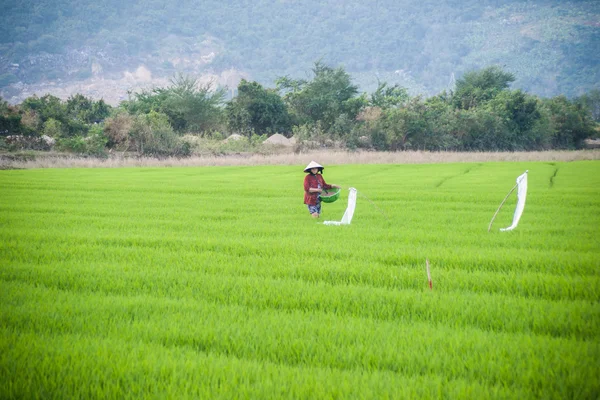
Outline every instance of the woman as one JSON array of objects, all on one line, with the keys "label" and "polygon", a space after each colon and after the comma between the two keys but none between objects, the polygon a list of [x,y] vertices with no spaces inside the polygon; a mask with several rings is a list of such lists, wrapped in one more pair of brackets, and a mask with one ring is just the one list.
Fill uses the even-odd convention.
[{"label": "woman", "polygon": [[326,183],[322,175],[324,167],[312,160],[303,171],[308,174],[304,180],[304,202],[307,206],[309,211],[313,218],[319,218],[321,211],[321,203],[319,195],[324,189],[338,188],[341,189],[341,186],[335,185],[330,185]]}]

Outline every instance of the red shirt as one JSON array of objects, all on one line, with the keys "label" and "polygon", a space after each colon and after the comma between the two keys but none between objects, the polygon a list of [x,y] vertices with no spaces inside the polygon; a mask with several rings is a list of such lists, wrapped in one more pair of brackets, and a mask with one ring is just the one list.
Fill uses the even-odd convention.
[{"label": "red shirt", "polygon": [[308,192],[310,188],[314,188],[329,189],[333,187],[326,183],[323,178],[321,174],[314,175],[310,173],[305,176],[304,182],[304,192],[305,190],[304,199],[304,204],[311,205],[316,205],[319,201],[318,199],[319,193],[316,192],[312,193]]}]

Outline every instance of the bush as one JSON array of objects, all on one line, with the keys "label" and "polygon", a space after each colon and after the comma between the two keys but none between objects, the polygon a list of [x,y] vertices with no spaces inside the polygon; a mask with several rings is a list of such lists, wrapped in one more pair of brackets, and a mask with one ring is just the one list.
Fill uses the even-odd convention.
[{"label": "bush", "polygon": [[100,157],[107,157],[105,146],[107,141],[105,136],[102,134],[93,134],[87,137],[77,136],[58,139],[56,143],[56,150],[70,152],[82,155]]},{"label": "bush", "polygon": [[554,148],[562,148],[566,149],[581,148],[584,146],[584,140],[595,135],[595,124],[589,111],[586,107],[581,104],[571,102],[564,96],[558,96],[547,101],[545,105],[549,111],[552,129],[552,140]]},{"label": "bush", "polygon": [[17,114],[8,114],[6,115],[0,115],[0,136],[7,136],[12,135],[19,134],[23,133],[24,127],[21,122],[21,116]]},{"label": "bush", "polygon": [[406,106],[402,108],[386,110],[380,122],[376,124],[376,128],[371,136],[371,140],[374,147],[378,150],[386,150],[386,145],[392,150],[427,149],[427,142],[428,122],[425,117],[426,107],[418,97],[411,100]]},{"label": "bush", "polygon": [[54,138],[59,138],[64,136],[64,129],[62,123],[52,118],[51,118],[44,122],[42,131],[44,135]]},{"label": "bush", "polygon": [[85,153],[85,142],[83,137],[79,136],[72,137],[62,138],[58,138],[55,146],[57,150],[81,154]]},{"label": "bush", "polygon": [[42,121],[37,112],[31,110],[21,111],[21,123],[23,127],[31,132],[38,132],[43,130],[43,126]]},{"label": "bush", "polygon": [[90,128],[90,133],[87,137],[79,136],[75,136],[57,139],[56,144],[56,148],[61,151],[65,151],[88,156],[102,157],[106,157],[106,145],[108,141],[101,126],[94,126]]},{"label": "bush", "polygon": [[48,137],[44,136],[43,137],[31,135],[12,135],[4,137],[4,146],[7,150],[11,151],[26,150],[48,150],[51,148],[52,144]]},{"label": "bush", "polygon": [[455,132],[460,143],[459,150],[470,151],[491,151],[514,150],[513,142],[509,131],[501,118],[488,110],[474,108],[467,110],[457,110],[456,128]]},{"label": "bush", "polygon": [[164,88],[155,88],[149,91],[145,90],[139,93],[135,93],[132,100],[121,103],[129,113],[139,115],[154,112],[166,115],[171,128],[179,133],[190,132],[205,132],[220,128],[222,120],[222,111],[220,107],[223,101],[225,92],[222,88],[213,91],[211,84],[201,85],[197,79],[178,74],[171,81],[171,86]]},{"label": "bush", "polygon": [[168,116],[164,114],[152,111],[150,113],[137,116],[134,121],[130,135],[130,139],[134,148],[139,155],[160,157],[171,156],[188,157],[191,153],[191,144],[180,139],[169,123]]},{"label": "bush", "polygon": [[127,151],[130,147],[130,133],[133,127],[135,120],[133,117],[126,113],[122,112],[106,120],[104,126],[104,133],[107,138],[107,147],[119,151]]}]

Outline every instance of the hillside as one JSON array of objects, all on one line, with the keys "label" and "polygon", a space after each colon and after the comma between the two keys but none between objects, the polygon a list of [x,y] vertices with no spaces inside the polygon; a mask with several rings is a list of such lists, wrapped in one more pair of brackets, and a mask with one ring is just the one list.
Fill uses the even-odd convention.
[{"label": "hillside", "polygon": [[402,84],[413,93],[434,94],[450,87],[465,71],[498,64],[518,77],[513,86],[541,96],[578,95],[600,86],[600,2],[548,0],[530,1],[470,0],[365,0],[361,1],[333,0],[232,0],[225,3],[216,0],[167,2],[155,0],[120,1],[110,0],[100,3],[90,0],[24,0],[19,2],[2,0],[0,20],[0,90],[3,97],[14,102],[34,93],[53,92],[65,96],[72,92],[113,99],[114,104],[125,97],[128,90],[163,82],[179,71],[232,87],[243,77],[271,86],[278,76],[305,77],[313,62],[320,59],[332,65],[343,65],[364,91],[374,88],[378,80]]}]

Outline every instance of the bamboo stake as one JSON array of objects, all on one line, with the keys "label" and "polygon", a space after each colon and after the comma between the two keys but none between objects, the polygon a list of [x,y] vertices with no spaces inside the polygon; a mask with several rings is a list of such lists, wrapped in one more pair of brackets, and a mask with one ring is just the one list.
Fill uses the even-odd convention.
[{"label": "bamboo stake", "polygon": [[507,199],[514,190],[518,187],[518,182],[510,191],[506,196],[495,213],[491,221],[490,222],[488,229],[488,232],[490,232],[492,224],[496,216]]},{"label": "bamboo stake", "polygon": [[427,258],[426,260],[426,268],[428,280],[428,282],[430,290],[432,290],[432,282],[430,273],[429,262]]}]

